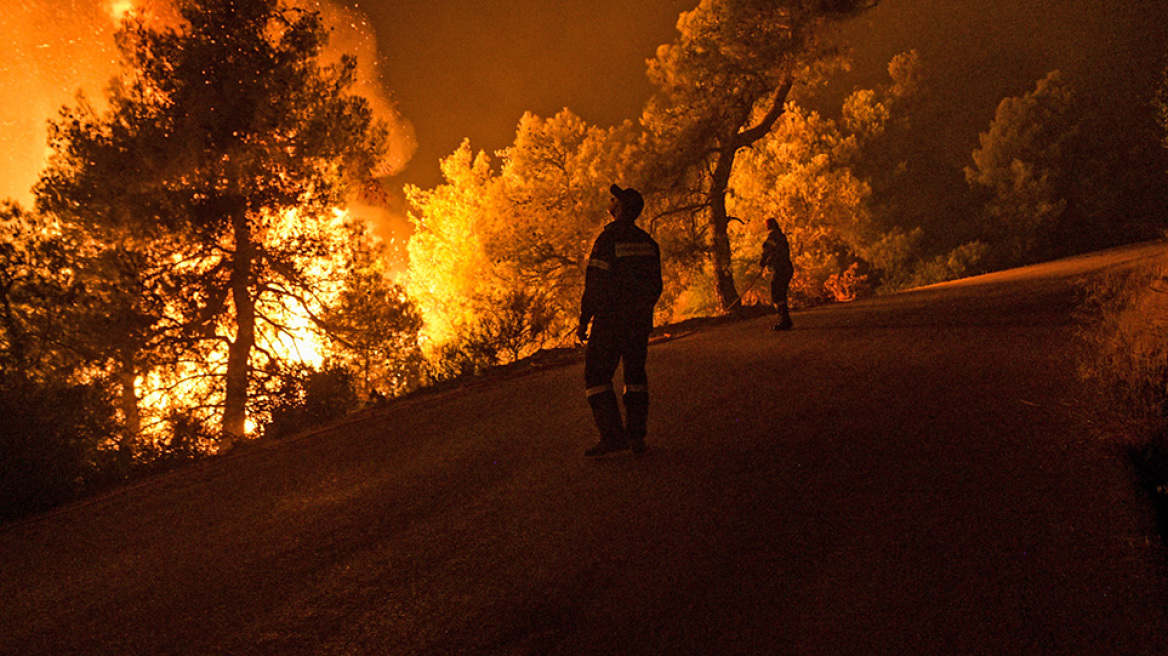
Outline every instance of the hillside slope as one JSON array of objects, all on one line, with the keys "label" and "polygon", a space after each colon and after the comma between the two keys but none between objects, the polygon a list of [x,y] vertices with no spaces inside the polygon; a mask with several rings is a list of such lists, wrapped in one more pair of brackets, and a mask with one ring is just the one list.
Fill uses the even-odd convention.
[{"label": "hillside slope", "polygon": [[355,654],[496,653],[520,654],[1163,653],[1168,623],[1148,507],[1137,496],[1123,462],[1092,433],[1096,411],[1074,374],[1071,313],[1084,278],[1164,251],[1156,245],[1129,248],[795,315],[796,330],[775,335],[766,318],[710,328],[651,348],[651,451],[590,462],[579,454],[594,438],[578,363],[409,403],[312,436],[273,444],[0,531],[0,654]]}]

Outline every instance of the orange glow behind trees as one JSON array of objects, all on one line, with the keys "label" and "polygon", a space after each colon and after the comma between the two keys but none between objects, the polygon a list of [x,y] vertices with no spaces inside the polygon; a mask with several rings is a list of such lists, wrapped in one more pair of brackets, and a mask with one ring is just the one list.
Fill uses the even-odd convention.
[{"label": "orange glow behind trees", "polygon": [[135,8],[133,0],[111,0],[109,10],[110,14],[115,21],[119,22],[126,18],[129,13]]},{"label": "orange glow behind trees", "polygon": [[69,451],[73,461],[136,460],[222,450],[276,419],[308,411],[308,398],[324,390],[329,411],[402,393],[416,386],[571,344],[589,246],[607,220],[608,186],[615,182],[645,191],[647,205],[639,222],[662,245],[665,292],[657,309],[659,323],[723,312],[739,303],[767,302],[766,292],[740,300],[736,280],[755,276],[764,219],[776,218],[791,238],[797,274],[791,291],[797,304],[850,299],[867,292],[947,279],[1056,249],[1067,234],[1108,213],[1121,193],[1099,157],[1082,157],[1080,107],[1064,81],[1052,75],[1025,96],[1004,100],[968,171],[975,193],[950,204],[972,208],[949,217],[919,201],[934,192],[911,193],[919,154],[905,137],[928,90],[915,51],[893,58],[887,84],[857,90],[836,107],[811,109],[815,86],[845,63],[825,36],[829,22],[865,12],[875,1],[702,0],[678,21],[678,38],[658,50],[648,73],[657,90],[638,120],[601,128],[566,109],[547,118],[525,112],[510,146],[489,156],[464,144],[442,161],[442,184],[406,188],[413,227],[407,272],[395,283],[386,249],[349,208],[382,200],[379,178],[399,170],[413,148],[408,124],[367,96],[370,83],[355,59],[328,45],[330,35],[351,34],[319,0],[192,0],[176,15],[170,0],[91,0],[108,39],[108,24],[118,20],[119,71],[107,93],[79,94],[50,124],[50,159],[35,188],[36,211],[0,204],[0,389],[41,409],[72,393],[94,405],[61,423],[83,437],[114,436],[95,451]]},{"label": "orange glow behind trees", "polygon": [[[127,21],[119,39],[126,72],[113,87],[109,112],[99,113],[79,104],[54,124],[53,158],[38,187],[38,208],[72,222],[99,253],[125,251],[142,264],[127,273],[119,306],[142,327],[119,351],[124,415],[135,404],[140,386],[150,394],[161,390],[197,423],[217,415],[221,427],[216,442],[226,448],[249,433],[249,409],[273,390],[287,363],[323,364],[325,315],[352,281],[341,268],[352,263],[344,255],[369,237],[345,227],[345,216],[336,212],[351,192],[371,186],[374,174],[384,169],[388,138],[386,126],[375,121],[367,100],[351,94],[356,64],[350,57],[330,66],[319,63],[327,37],[318,14],[288,8],[272,0],[220,1],[185,5],[183,30],[154,29],[140,21]],[[143,310],[143,300],[164,299]],[[154,366],[158,354],[167,354],[161,366]]]}]

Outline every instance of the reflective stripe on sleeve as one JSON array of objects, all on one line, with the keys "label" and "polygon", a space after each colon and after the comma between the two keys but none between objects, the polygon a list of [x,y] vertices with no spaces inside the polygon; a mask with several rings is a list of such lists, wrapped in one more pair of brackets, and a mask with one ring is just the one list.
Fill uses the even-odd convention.
[{"label": "reflective stripe on sleeve", "polygon": [[638,393],[636,392],[644,393],[648,392],[648,384],[625,384],[625,393]]},{"label": "reflective stripe on sleeve", "polygon": [[588,263],[588,267],[594,267],[598,269],[609,271],[611,270],[611,265],[603,260],[595,259],[590,259]]},{"label": "reflective stripe on sleeve", "polygon": [[616,257],[620,258],[627,257],[656,257],[657,254],[651,243],[643,242],[617,242],[615,246]]},{"label": "reflective stripe on sleeve", "polygon": [[606,392],[612,391],[613,387],[611,383],[606,384],[593,387],[586,390],[586,394],[589,398],[596,395]]}]

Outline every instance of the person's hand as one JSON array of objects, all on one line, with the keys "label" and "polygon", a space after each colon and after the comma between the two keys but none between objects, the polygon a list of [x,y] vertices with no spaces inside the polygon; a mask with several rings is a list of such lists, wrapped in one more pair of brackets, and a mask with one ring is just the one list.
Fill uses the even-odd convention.
[{"label": "person's hand", "polygon": [[581,343],[587,342],[588,338],[588,328],[587,324],[580,323],[577,329],[576,335],[578,339]]}]

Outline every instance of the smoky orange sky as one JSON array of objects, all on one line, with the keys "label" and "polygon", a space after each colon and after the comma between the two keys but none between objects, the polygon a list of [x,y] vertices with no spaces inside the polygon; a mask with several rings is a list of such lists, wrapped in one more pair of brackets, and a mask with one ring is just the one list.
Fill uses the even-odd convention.
[{"label": "smoky orange sky", "polygon": [[[31,203],[30,189],[45,161],[47,124],[63,104],[72,104],[79,90],[100,107],[105,87],[118,68],[113,38],[119,20],[129,11],[135,11],[160,24],[174,24],[178,17],[172,0],[17,0],[9,2],[0,16],[0,197],[14,198],[23,203]],[[299,0],[297,4],[321,11],[331,31],[330,46],[325,58],[336,58],[342,53],[357,54],[359,66],[359,92],[370,99],[377,114],[391,125],[390,173],[401,173],[416,148],[412,124],[398,113],[387,87],[382,83],[376,34],[360,11],[326,0]]]},{"label": "smoky orange sky", "polygon": [[[399,125],[399,174],[385,181],[394,192],[407,182],[427,187],[440,182],[438,161],[469,137],[474,148],[490,152],[509,145],[519,118],[527,109],[545,117],[567,106],[594,124],[609,125],[637,116],[651,90],[643,72],[657,45],[674,39],[677,14],[696,5],[696,0],[316,0],[334,29],[334,47],[356,53],[362,62],[367,94],[377,94],[382,111]],[[896,53],[915,48],[920,51],[935,92],[953,107],[940,144],[958,164],[977,146],[977,131],[986,129],[1001,98],[1024,93],[1049,70],[1057,68],[1076,77],[1087,92],[1129,100],[1150,85],[1164,65],[1168,3],[1161,0],[1086,1],[1076,0],[886,0],[876,9],[847,27],[844,34],[855,50],[855,70],[831,84],[827,97],[882,81],[887,61]],[[44,123],[80,86],[95,97],[112,71],[112,9],[132,0],[8,0],[0,21],[0,195],[25,201],[44,154]]]}]

